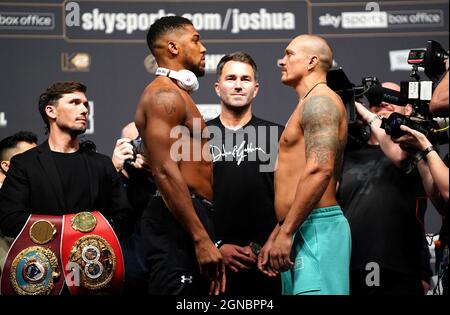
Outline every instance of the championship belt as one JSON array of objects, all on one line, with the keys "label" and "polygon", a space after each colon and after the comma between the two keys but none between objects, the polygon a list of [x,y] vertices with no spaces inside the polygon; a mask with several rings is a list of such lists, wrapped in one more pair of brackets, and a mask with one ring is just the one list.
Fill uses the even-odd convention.
[{"label": "championship belt", "polygon": [[67,285],[72,295],[87,294],[120,294],[122,288],[124,276],[124,263],[121,248],[117,237],[112,228],[104,217],[99,211],[93,212],[81,212],[77,214],[64,215],[64,221],[63,234],[61,246],[61,259],[65,267],[64,272]]},{"label": "championship belt", "polygon": [[62,217],[45,215],[31,214],[25,225],[17,238],[16,238],[8,252],[0,282],[1,287],[0,292],[3,295],[59,295],[64,285],[64,279],[60,262],[60,246],[62,226]]}]

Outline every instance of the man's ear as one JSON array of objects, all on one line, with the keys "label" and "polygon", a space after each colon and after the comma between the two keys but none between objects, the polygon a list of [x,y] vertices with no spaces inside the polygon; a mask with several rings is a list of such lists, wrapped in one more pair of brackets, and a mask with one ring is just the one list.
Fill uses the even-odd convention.
[{"label": "man's ear", "polygon": [[219,98],[220,98],[220,91],[219,84],[217,81],[214,85],[214,88],[216,93]]},{"label": "man's ear", "polygon": [[256,83],[255,88],[253,95],[253,98],[255,98],[259,91],[259,83]]},{"label": "man's ear", "polygon": [[9,168],[9,166],[10,162],[5,160],[4,160],[0,162],[0,167],[2,172],[5,174],[8,172]]},{"label": "man's ear", "polygon": [[46,113],[49,118],[55,119],[56,117],[56,107],[53,105],[46,105],[45,110]]},{"label": "man's ear", "polygon": [[169,41],[168,44],[168,48],[169,52],[175,55],[178,55],[179,53],[179,51],[177,43],[173,41]]},{"label": "man's ear", "polygon": [[312,70],[313,69],[318,65],[319,61],[319,60],[318,56],[314,55],[312,57],[311,55],[308,65],[308,70]]}]

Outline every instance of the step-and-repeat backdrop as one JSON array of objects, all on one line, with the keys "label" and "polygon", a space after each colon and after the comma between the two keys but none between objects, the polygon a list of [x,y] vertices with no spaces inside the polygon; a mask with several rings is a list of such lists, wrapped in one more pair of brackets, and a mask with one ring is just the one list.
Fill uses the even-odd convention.
[{"label": "step-and-repeat backdrop", "polygon": [[0,139],[22,129],[36,132],[41,140],[45,139],[44,125],[38,112],[38,95],[54,81],[77,80],[87,84],[91,110],[86,138],[95,141],[100,152],[110,155],[123,126],[134,119],[134,111],[143,89],[154,77],[155,63],[147,47],[145,39],[148,28],[158,18],[170,14],[181,15],[191,19],[199,32],[207,49],[206,62],[206,75],[200,79],[200,90],[192,96],[207,119],[216,116],[220,110],[218,99],[213,89],[216,63],[225,54],[240,50],[250,53],[259,65],[261,91],[254,102],[254,113],[263,118],[284,124],[297,103],[297,98],[293,90],[281,84],[277,63],[290,40],[300,34],[317,34],[327,38],[334,51],[334,65],[343,68],[350,80],[357,85],[367,76],[376,76],[381,81],[408,81],[411,67],[407,62],[408,50],[426,47],[426,40],[433,39],[448,50],[448,17],[449,1],[436,0],[418,1],[384,1],[372,2],[307,0],[271,1],[242,0],[238,1],[153,1],[149,0],[117,1],[102,0],[56,1],[15,0],[0,2]]}]

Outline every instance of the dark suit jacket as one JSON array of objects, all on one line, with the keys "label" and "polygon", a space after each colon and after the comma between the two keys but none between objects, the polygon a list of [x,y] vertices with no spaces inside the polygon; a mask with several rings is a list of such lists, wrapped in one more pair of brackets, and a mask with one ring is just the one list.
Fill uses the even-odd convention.
[{"label": "dark suit jacket", "polygon": [[[85,211],[99,210],[109,221],[118,235],[122,237],[130,233],[135,217],[134,213],[129,205],[125,191],[119,176],[114,168],[110,158],[80,146],[80,152],[85,160],[86,168],[79,172],[87,172],[89,180],[86,184],[89,188],[91,197],[90,204],[90,209],[75,209],[66,202],[65,195],[70,194],[70,191],[63,191],[60,178],[47,141],[37,147],[15,156],[11,160],[10,169],[0,191],[0,229],[5,236],[16,237],[20,232],[30,214],[37,214],[60,215]],[[77,186],[70,189],[77,189]]]}]

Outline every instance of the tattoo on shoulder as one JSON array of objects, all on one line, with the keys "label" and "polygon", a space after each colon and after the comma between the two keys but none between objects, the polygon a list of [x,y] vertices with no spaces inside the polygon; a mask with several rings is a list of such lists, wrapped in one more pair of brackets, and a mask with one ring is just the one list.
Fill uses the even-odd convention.
[{"label": "tattoo on shoulder", "polygon": [[341,144],[339,140],[339,129],[340,113],[335,103],[330,97],[324,96],[314,96],[305,102],[302,110],[301,125],[304,131],[304,136],[306,155],[306,159],[314,159],[315,162],[322,165],[330,163],[332,161],[334,162],[339,153]]},{"label": "tattoo on shoulder", "polygon": [[177,112],[177,108],[175,103],[173,102],[177,99],[176,98],[180,97],[178,93],[175,91],[168,89],[160,89],[155,93],[154,97],[156,102],[159,106],[163,106],[166,114],[171,115]]}]

